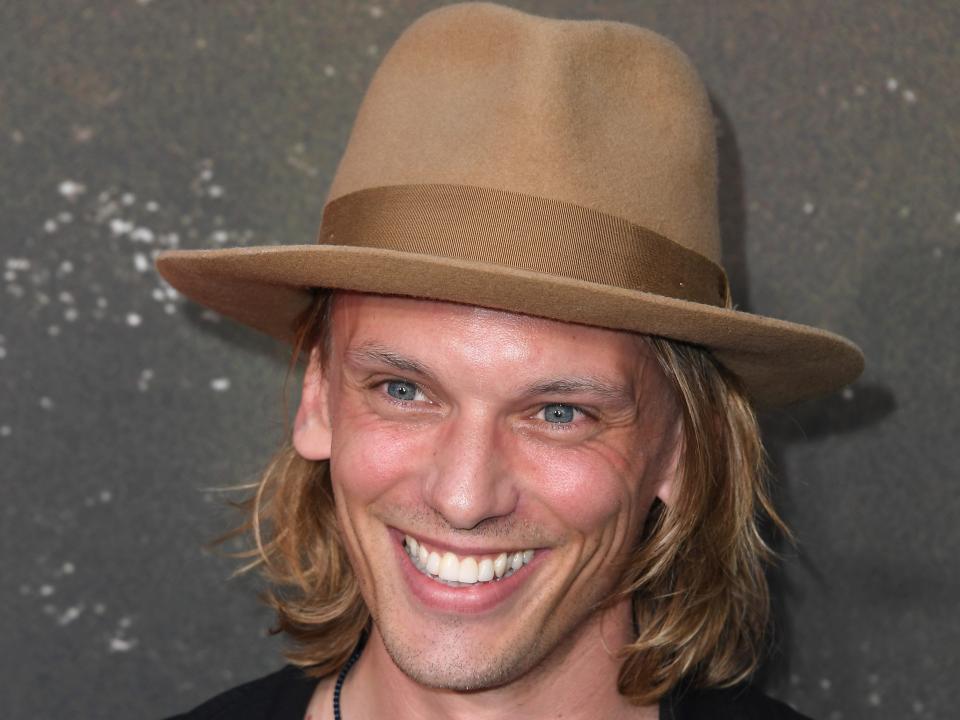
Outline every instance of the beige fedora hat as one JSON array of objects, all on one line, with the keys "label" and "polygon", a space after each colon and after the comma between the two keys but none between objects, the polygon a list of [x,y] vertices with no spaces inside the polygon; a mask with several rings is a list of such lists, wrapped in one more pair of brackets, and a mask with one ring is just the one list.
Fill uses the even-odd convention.
[{"label": "beige fedora hat", "polygon": [[156,259],[160,274],[185,296],[279,339],[291,342],[294,319],[310,301],[313,286],[453,301],[567,321],[662,336],[708,347],[719,361],[742,379],[755,402],[771,406],[829,392],[855,379],[863,369],[863,353],[847,339],[819,329],[733,310],[721,259],[714,122],[706,90],[688,58],[666,38],[628,23],[548,19],[490,3],[461,3],[429,11],[406,29],[383,59],[364,98],[325,203],[317,243],[165,252]]}]

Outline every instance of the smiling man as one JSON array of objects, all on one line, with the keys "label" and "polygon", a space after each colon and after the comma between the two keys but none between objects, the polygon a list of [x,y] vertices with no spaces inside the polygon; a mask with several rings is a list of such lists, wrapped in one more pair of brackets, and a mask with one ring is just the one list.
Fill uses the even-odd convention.
[{"label": "smiling man", "polygon": [[[605,650],[631,642],[632,624],[629,596],[612,601],[655,497],[666,499],[675,470],[681,421],[675,402],[650,350],[638,335],[450,303],[352,293],[334,296],[328,356],[311,364],[294,432],[294,446],[302,458],[336,461],[334,488],[341,533],[364,599],[375,621],[372,639],[356,672],[357,684],[369,673],[369,687],[391,686],[387,701],[402,688],[409,692],[417,685],[461,691],[486,690],[509,707],[533,707],[532,688],[551,687],[547,702],[536,716],[554,717],[575,706],[582,682],[601,696],[585,708],[609,718],[624,713],[626,702],[616,691],[618,660]],[[435,703],[472,709],[476,717],[491,697],[412,693],[412,717],[428,716]],[[371,694],[363,693],[354,703],[361,717],[382,717]],[[315,703],[316,717],[322,717],[326,692],[319,692]]]},{"label": "smiling man", "polygon": [[546,19],[488,3],[464,3],[429,12],[400,35],[371,82],[327,198],[317,244],[162,253],[157,266],[170,284],[200,303],[293,345],[293,361],[305,360],[303,390],[290,440],[272,461],[248,505],[253,557],[270,581],[279,628],[293,640],[287,668],[213,699],[184,717],[368,720],[375,718],[796,718],[801,716],[752,689],[747,681],[761,660],[769,604],[763,565],[771,555],[757,528],[763,519],[784,531],[764,485],[761,443],[752,405],[785,403],[832,391],[859,375],[863,357],[854,344],[829,332],[734,310],[720,259],[715,140],[708,96],[688,59],[665,38],[625,23]]}]

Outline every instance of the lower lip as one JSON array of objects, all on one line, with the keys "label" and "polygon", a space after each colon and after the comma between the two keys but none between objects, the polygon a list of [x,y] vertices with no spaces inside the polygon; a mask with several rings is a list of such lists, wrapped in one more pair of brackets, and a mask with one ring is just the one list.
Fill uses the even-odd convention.
[{"label": "lower lip", "polygon": [[413,595],[421,604],[434,611],[456,614],[479,614],[492,611],[505,602],[512,596],[530,579],[543,558],[548,554],[548,550],[537,550],[532,560],[508,577],[500,580],[456,587],[452,587],[432,579],[419,570],[412,562],[404,546],[404,535],[391,528],[390,533],[394,541],[395,553],[403,575]]}]

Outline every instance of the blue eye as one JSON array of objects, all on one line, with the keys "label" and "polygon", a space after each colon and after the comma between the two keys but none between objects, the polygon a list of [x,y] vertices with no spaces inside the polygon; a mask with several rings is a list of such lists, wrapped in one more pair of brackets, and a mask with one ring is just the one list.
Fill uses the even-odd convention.
[{"label": "blue eye", "polygon": [[386,387],[387,393],[392,397],[399,400],[410,400],[415,398],[418,389],[415,384],[407,381],[397,380],[387,382]]},{"label": "blue eye", "polygon": [[574,419],[575,413],[575,409],[573,406],[561,404],[548,404],[544,408],[546,422],[557,423],[569,423]]}]

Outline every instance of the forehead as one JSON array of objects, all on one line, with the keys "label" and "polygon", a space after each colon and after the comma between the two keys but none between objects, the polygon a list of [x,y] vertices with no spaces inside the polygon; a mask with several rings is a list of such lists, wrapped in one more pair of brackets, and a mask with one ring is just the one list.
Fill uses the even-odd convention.
[{"label": "forehead", "polygon": [[602,372],[607,375],[634,376],[652,359],[650,347],[639,334],[558,321],[500,310],[443,301],[352,292],[337,292],[330,317],[333,358],[358,348],[376,346],[435,364],[507,368],[516,371],[567,371]]}]

